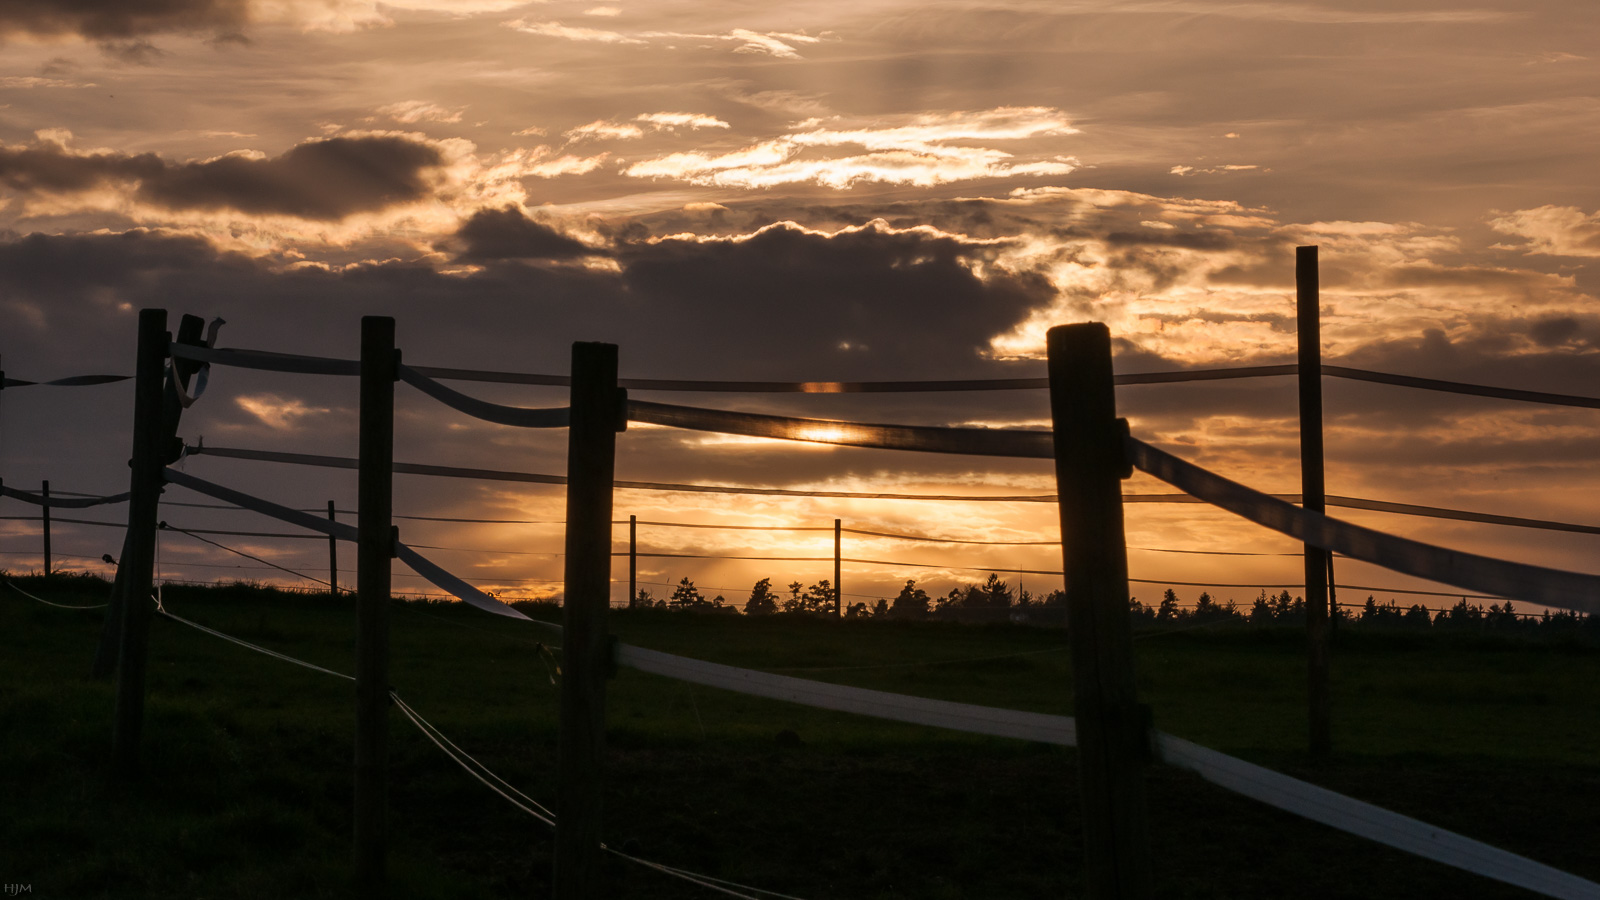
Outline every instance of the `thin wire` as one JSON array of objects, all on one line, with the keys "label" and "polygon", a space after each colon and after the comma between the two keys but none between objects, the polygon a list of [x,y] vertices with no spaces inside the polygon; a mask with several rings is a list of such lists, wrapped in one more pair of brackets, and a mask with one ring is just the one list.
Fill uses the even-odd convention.
[{"label": "thin wire", "polygon": [[755,892],[755,893],[784,900],[803,900],[793,896],[722,879],[711,876],[692,872],[667,865],[629,857],[602,844],[602,849],[639,863],[657,868],[665,872],[683,877],[692,876],[705,886],[714,887],[703,882],[713,882]]},{"label": "thin wire", "polygon": [[[425,720],[391,690],[389,695],[399,709],[426,737],[470,775],[524,812],[538,819],[549,827],[555,828],[554,814],[455,745],[441,732]],[[733,885],[768,896],[797,900],[786,895],[699,875],[632,856],[602,844],[602,849],[633,862],[728,895],[754,900],[760,899],[750,894],[742,894],[711,882]],[[229,642],[290,663],[352,681],[354,677],[273,651],[206,627],[165,610],[157,599],[157,613]],[[528,806],[514,797],[512,793],[526,801]],[[473,765],[477,766],[484,774],[474,769]],[[159,558],[159,540],[156,553]]]},{"label": "thin wire", "polygon": [[170,612],[158,604],[156,611],[163,616],[229,642],[271,657],[303,667],[351,681],[356,681],[353,676],[325,668],[248,642],[204,626]]},{"label": "thin wire", "polygon": [[[467,773],[516,807],[552,828],[556,827],[554,813],[496,774],[485,765],[462,750],[440,731],[425,720],[400,698],[396,692],[390,690],[390,697],[403,714],[433,743]],[[787,895],[695,873],[636,857],[614,849],[603,843],[600,848],[640,865],[692,882],[727,895],[753,900],[760,900],[753,895],[740,893],[722,885],[727,885],[786,900],[802,900]]]},{"label": "thin wire", "polygon": [[330,587],[334,586],[328,581],[304,574],[253,555],[227,546],[200,536],[187,530],[170,525],[164,521],[158,524],[161,530],[171,530],[183,533],[195,539],[227,551],[253,560],[304,579]]},{"label": "thin wire", "polygon": [[[506,781],[451,741],[439,730],[403,701],[396,692],[391,690],[389,695],[398,708],[443,751],[481,782],[495,790],[508,800],[541,820],[551,827],[555,825],[553,812]],[[525,806],[493,784],[490,779],[526,802]],[[483,776],[469,766],[468,762],[482,770]]]},{"label": "thin wire", "polygon": [[[745,900],[761,900],[756,896],[739,892],[713,883],[702,876],[635,857],[602,844],[601,848],[617,856],[645,867],[691,882],[720,893]],[[762,891],[772,896],[787,896]]]},{"label": "thin wire", "polygon": [[104,608],[110,604],[101,604],[89,606],[67,605],[48,601],[27,592],[18,587],[8,578],[5,582],[6,586],[28,598],[49,606],[65,609],[76,610],[84,610]]}]

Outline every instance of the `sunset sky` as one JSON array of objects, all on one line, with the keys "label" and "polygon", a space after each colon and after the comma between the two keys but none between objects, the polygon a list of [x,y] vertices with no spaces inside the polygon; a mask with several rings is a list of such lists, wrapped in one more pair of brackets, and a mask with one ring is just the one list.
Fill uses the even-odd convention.
[{"label": "sunset sky", "polygon": [[[1121,373],[1294,361],[1293,247],[1320,247],[1325,360],[1380,371],[1592,396],[1600,392],[1600,6],[1581,0],[1422,0],[686,3],[455,0],[10,0],[0,5],[0,363],[13,379],[131,372],[139,308],[226,318],[219,345],[354,358],[363,314],[393,315],[407,363],[565,374],[572,340],[618,343],[623,377],[806,380],[1039,377],[1048,326],[1097,319],[1111,326]],[[1600,412],[1326,380],[1329,493],[1600,525]],[[790,444],[636,426],[619,438],[618,478],[841,491],[1020,494],[1054,491],[1049,464]],[[402,535],[450,570],[509,596],[548,596],[560,589],[560,488],[396,476],[396,511],[406,515],[527,520],[555,524],[475,525],[402,521]],[[1118,401],[1136,436],[1265,491],[1299,490],[1294,379],[1122,387]],[[617,516],[674,522],[856,527],[976,540],[1042,540],[1058,536],[1051,504],[797,499],[618,491]],[[7,389],[0,401],[0,473],[11,487],[109,493],[126,489],[132,386]],[[209,445],[355,456],[355,381],[218,368],[180,433]],[[1201,505],[1129,505],[1130,574],[1159,581],[1298,584],[1299,559],[1161,551],[1294,552],[1294,542]],[[877,395],[634,394],[666,402],[892,423],[1049,427],[1043,391]],[[397,385],[398,461],[563,473],[566,432],[518,430],[470,420]],[[949,567],[847,566],[846,602],[888,597],[914,576],[935,596],[997,568],[1060,569],[1055,547],[920,544],[847,535],[844,555]],[[1336,510],[1347,519],[1446,546],[1579,571],[1600,572],[1595,536]],[[200,457],[186,471],[296,507],[354,506],[354,473]],[[831,579],[831,563],[648,559],[639,577],[660,598],[681,577],[741,604],[753,582]],[[831,557],[832,533],[640,528],[643,550],[693,554]],[[285,577],[195,540],[166,535],[160,562],[169,579]],[[57,567],[109,572],[93,559],[121,548],[115,529],[56,525]],[[252,554],[326,578],[323,542],[217,538]],[[162,517],[188,527],[286,531],[256,515],[170,507]],[[0,566],[38,566],[37,522],[0,521]],[[525,406],[563,405],[562,390],[451,383],[472,395]],[[1449,591],[1362,564],[1340,562],[1341,582]],[[1141,474],[1124,486],[1130,494],[1172,490]],[[116,520],[126,509],[112,506],[66,517]],[[1059,587],[1058,578],[1021,577],[1035,593]],[[1213,589],[1247,606],[1256,588]],[[206,502],[175,487],[164,499]]]}]

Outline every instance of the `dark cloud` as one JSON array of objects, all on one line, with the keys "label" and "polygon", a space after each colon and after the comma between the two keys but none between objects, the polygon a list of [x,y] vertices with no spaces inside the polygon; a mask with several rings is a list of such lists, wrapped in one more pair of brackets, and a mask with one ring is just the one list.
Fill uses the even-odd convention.
[{"label": "dark cloud", "polygon": [[246,213],[290,215],[308,219],[335,220],[357,212],[368,212],[421,199],[429,192],[423,174],[443,161],[437,148],[399,135],[397,136],[339,137],[300,144],[279,157],[261,160],[234,156],[170,167],[160,178],[144,180],[139,195],[175,209],[234,209]]},{"label": "dark cloud", "polygon": [[78,154],[57,143],[41,143],[29,148],[0,148],[0,183],[22,192],[76,193],[113,183],[135,185],[138,198],[172,210],[233,210],[247,214],[284,215],[323,221],[337,220],[356,213],[374,211],[422,199],[431,192],[426,173],[443,162],[440,151],[432,145],[403,136],[373,135],[315,140],[295,146],[281,156],[263,159],[234,155],[198,162],[172,164],[152,154],[131,156],[115,153]]},{"label": "dark cloud", "polygon": [[60,145],[47,143],[25,148],[0,147],[0,184],[19,192],[78,193],[108,184],[159,178],[166,169],[166,164],[154,154],[132,156],[111,152],[79,155],[72,153]]},{"label": "dark cloud", "polygon": [[237,29],[248,20],[249,0],[5,0],[0,6],[0,35],[30,35],[42,37],[77,35],[97,41],[124,41],[152,34]]},{"label": "dark cloud", "polygon": [[1578,335],[1580,328],[1578,320],[1570,315],[1545,319],[1534,322],[1529,330],[1530,337],[1539,345],[1545,347],[1554,347],[1564,344]]},{"label": "dark cloud", "polygon": [[562,260],[589,255],[595,252],[584,244],[547,225],[530,219],[517,207],[509,205],[500,209],[483,209],[473,214],[458,231],[455,238],[462,245],[457,258],[467,261],[503,260],[515,259]]},{"label": "dark cloud", "polygon": [[[794,361],[762,360],[761,368],[798,370],[805,361],[848,372],[875,370],[885,377],[897,369],[955,377],[985,368],[980,357],[990,338],[1016,325],[1032,309],[1050,303],[1056,291],[1041,274],[996,272],[980,279],[966,263],[993,253],[993,248],[946,235],[872,227],[826,234],[780,224],[741,239],[704,241],[673,239],[625,246],[620,252],[625,282],[633,293],[651,296],[661,314],[702,319],[701,329],[766,336],[767,340],[780,340]],[[711,371],[721,368],[714,358],[689,364]]]},{"label": "dark cloud", "polygon": [[108,56],[120,62],[131,65],[154,65],[157,60],[169,54],[149,41],[144,39],[130,39],[126,40],[104,41],[100,44],[101,50]]}]

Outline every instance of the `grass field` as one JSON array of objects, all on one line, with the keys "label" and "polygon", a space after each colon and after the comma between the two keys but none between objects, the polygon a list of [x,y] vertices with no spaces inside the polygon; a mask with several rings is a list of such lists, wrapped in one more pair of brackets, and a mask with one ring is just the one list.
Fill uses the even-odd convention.
[{"label": "grass field", "polygon": [[[33,897],[348,897],[353,690],[349,683],[252,653],[164,618],[152,625],[143,779],[120,790],[107,783],[112,689],[87,678],[101,614],[53,609],[0,590],[0,884],[31,884]],[[1077,896],[1082,865],[1073,751],[892,723],[739,696],[623,670],[610,684],[605,840],[645,858],[805,898],[1024,898]],[[1138,635],[1138,683],[1158,728],[1585,876],[1600,880],[1600,650],[1579,645],[1346,631],[1335,639],[1335,759],[1317,766],[1305,760],[1303,637],[1293,631],[1236,626]],[[1070,713],[1071,674],[1062,631],[1012,626],[756,619],[648,611],[614,614],[611,627],[628,643],[731,664],[911,694],[1054,713]],[[1399,853],[1231,795],[1184,773],[1154,767],[1149,782],[1155,883],[1160,897],[1520,897],[1524,892]],[[550,668],[527,627],[459,606],[403,603],[393,617],[392,681],[398,693],[456,742],[533,797],[554,800],[555,695]],[[392,719],[392,874],[398,897],[539,897],[546,891],[550,834],[458,769],[396,712]],[[339,671],[352,670],[354,619],[347,597],[171,587],[164,594],[170,610],[220,630]],[[617,897],[713,897],[707,890],[610,858],[606,871]],[[62,603],[103,603],[105,586],[16,580],[25,590]]]}]

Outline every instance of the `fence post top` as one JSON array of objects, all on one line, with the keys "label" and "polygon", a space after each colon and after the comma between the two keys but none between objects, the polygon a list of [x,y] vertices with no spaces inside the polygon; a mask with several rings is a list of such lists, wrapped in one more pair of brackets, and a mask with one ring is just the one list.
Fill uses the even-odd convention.
[{"label": "fence post top", "polygon": [[1076,334],[1097,333],[1104,334],[1108,339],[1110,333],[1109,328],[1105,323],[1097,321],[1073,323],[1055,325],[1047,330],[1047,342],[1051,344],[1068,336]]}]

